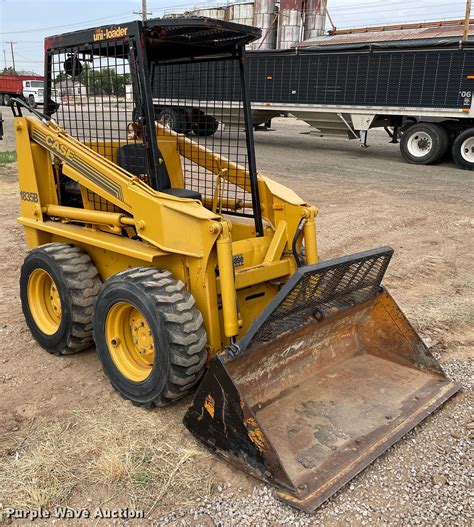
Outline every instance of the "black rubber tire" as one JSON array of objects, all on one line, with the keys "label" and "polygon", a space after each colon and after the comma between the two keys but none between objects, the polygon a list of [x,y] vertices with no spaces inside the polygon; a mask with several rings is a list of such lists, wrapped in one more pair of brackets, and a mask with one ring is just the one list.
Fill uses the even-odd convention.
[{"label": "black rubber tire", "polygon": [[33,108],[37,108],[37,103],[36,105],[35,99],[33,95],[29,95],[28,100],[28,104]]},{"label": "black rubber tire", "polygon": [[168,125],[172,130],[178,133],[185,133],[188,127],[185,114],[181,111],[177,109],[171,108],[166,108],[159,112],[157,120]]},{"label": "black rubber tire", "polygon": [[[60,243],[50,243],[38,247],[29,252],[25,259],[21,269],[20,282],[20,296],[24,315],[28,326],[34,338],[49,353],[60,355],[72,354],[88,348],[93,344],[92,331],[92,322],[94,306],[101,284],[98,272],[88,255],[77,246]],[[60,297],[62,314],[58,330],[52,335],[48,335],[42,332],[34,320],[29,307],[27,291],[28,281],[33,271],[39,268],[45,270],[55,282]]]},{"label": "black rubber tire", "polygon": [[474,170],[474,163],[470,162],[464,158],[462,152],[463,144],[466,140],[470,138],[474,138],[474,128],[469,128],[460,133],[454,140],[452,146],[452,156],[457,166],[465,170]]},{"label": "black rubber tire", "polygon": [[4,106],[8,106],[10,105],[10,101],[11,97],[7,94],[4,94],[3,97],[3,102]]},{"label": "black rubber tire", "polygon": [[399,138],[401,138],[404,133],[412,126],[417,123],[417,120],[414,118],[408,117],[399,129]]},{"label": "black rubber tire", "polygon": [[[403,158],[409,163],[421,165],[426,165],[434,163],[441,159],[445,154],[449,146],[449,138],[446,130],[440,124],[420,122],[411,126],[406,129],[401,137],[400,146],[400,151]],[[423,132],[429,136],[432,144],[431,150],[422,156],[414,156],[409,150],[408,143],[418,132]]]},{"label": "black rubber tire", "polygon": [[193,121],[191,128],[194,134],[198,136],[210,136],[214,134],[218,129],[219,123],[213,116],[206,115],[201,112]]},{"label": "black rubber tire", "polygon": [[[96,304],[94,318],[94,339],[103,368],[111,383],[125,398],[131,400],[134,404],[149,407],[153,405],[162,406],[169,404],[187,395],[199,381],[204,373],[207,357],[207,338],[201,313],[197,309],[193,296],[186,290],[183,282],[176,280],[169,271],[146,267],[129,269],[113,276],[102,285]],[[140,383],[125,377],[116,366],[110,354],[106,339],[106,321],[109,310],[118,302],[128,302],[140,310],[150,327],[155,345],[155,352],[158,356],[148,377]]]}]

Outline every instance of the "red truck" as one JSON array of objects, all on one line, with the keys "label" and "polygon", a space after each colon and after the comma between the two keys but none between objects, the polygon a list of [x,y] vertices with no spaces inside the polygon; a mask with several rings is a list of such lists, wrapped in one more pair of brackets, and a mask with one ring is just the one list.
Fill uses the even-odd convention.
[{"label": "red truck", "polygon": [[43,105],[44,81],[43,76],[27,75],[5,74],[0,74],[0,105],[9,105],[11,97],[20,97],[34,107],[38,104]]}]

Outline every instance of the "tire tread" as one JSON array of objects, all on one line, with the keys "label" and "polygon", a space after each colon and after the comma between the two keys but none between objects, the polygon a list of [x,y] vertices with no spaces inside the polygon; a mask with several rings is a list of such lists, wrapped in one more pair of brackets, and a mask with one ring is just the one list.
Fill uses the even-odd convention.
[{"label": "tire tread", "polygon": [[[207,337],[202,316],[196,306],[194,298],[187,290],[183,282],[174,278],[170,271],[158,269],[138,268],[121,272],[110,278],[108,282],[128,280],[143,289],[154,302],[156,312],[161,313],[165,327],[168,344],[169,354],[170,370],[166,384],[160,395],[153,400],[154,406],[164,406],[187,395],[203,375],[207,359]],[[134,401],[134,404],[146,404]]]},{"label": "tire tread", "polygon": [[72,321],[70,333],[64,348],[53,352],[59,355],[66,355],[79,352],[90,347],[93,343],[92,321],[95,302],[101,283],[97,269],[87,254],[77,246],[60,243],[51,243],[34,248],[31,253],[43,251],[52,258],[60,270],[61,277],[69,291],[71,302]]}]

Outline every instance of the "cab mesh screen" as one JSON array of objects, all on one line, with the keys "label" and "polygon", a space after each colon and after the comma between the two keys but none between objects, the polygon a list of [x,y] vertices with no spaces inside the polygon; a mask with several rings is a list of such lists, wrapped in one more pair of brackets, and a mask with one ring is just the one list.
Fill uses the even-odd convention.
[{"label": "cab mesh screen", "polygon": [[[244,112],[238,57],[229,56],[224,58],[210,58],[206,60],[154,63],[152,78],[153,101],[157,120],[164,125],[170,136],[175,132],[183,134],[195,145],[182,160],[185,187],[199,192],[207,204],[212,204],[218,211],[245,216],[253,216]],[[226,166],[215,156],[206,156],[205,151],[214,152],[228,161],[230,165]]]}]

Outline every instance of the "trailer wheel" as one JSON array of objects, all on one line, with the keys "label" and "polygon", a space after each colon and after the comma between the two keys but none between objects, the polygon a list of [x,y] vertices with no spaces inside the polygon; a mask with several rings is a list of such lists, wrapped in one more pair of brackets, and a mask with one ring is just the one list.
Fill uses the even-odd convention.
[{"label": "trailer wheel", "polygon": [[452,146],[452,155],[453,159],[458,166],[463,169],[472,170],[474,169],[474,128],[469,128],[458,135],[455,139]]},{"label": "trailer wheel", "polygon": [[172,130],[178,133],[186,133],[186,130],[190,128],[187,125],[185,113],[181,111],[173,108],[164,108],[158,115],[158,120],[164,125],[168,127]]},{"label": "trailer wheel", "polygon": [[103,284],[96,303],[94,318],[94,339],[103,368],[111,383],[123,396],[138,405],[163,406],[183,397],[195,386],[202,377],[207,359],[207,339],[202,316],[196,307],[194,298],[185,288],[184,283],[175,279],[169,271],[143,267],[126,270],[112,277]]},{"label": "trailer wheel", "polygon": [[214,134],[217,130],[220,123],[213,117],[200,112],[200,113],[194,120],[193,118],[192,129],[193,133],[198,136],[210,136]]},{"label": "trailer wheel", "polygon": [[3,102],[4,106],[9,106],[10,104],[10,99],[11,99],[9,95],[8,94],[4,94],[3,97]]},{"label": "trailer wheel", "polygon": [[20,294],[23,312],[28,326],[33,336],[46,351],[58,355],[72,354],[92,346],[92,324],[93,308],[101,283],[97,270],[89,256],[78,247],[61,243],[52,243],[40,246],[32,250],[25,258],[20,274]]},{"label": "trailer wheel", "polygon": [[448,135],[445,129],[437,124],[429,123],[419,123],[411,126],[403,133],[400,144],[400,150],[404,159],[410,163],[424,165],[430,164],[436,162],[444,156],[449,146],[449,140]]}]

